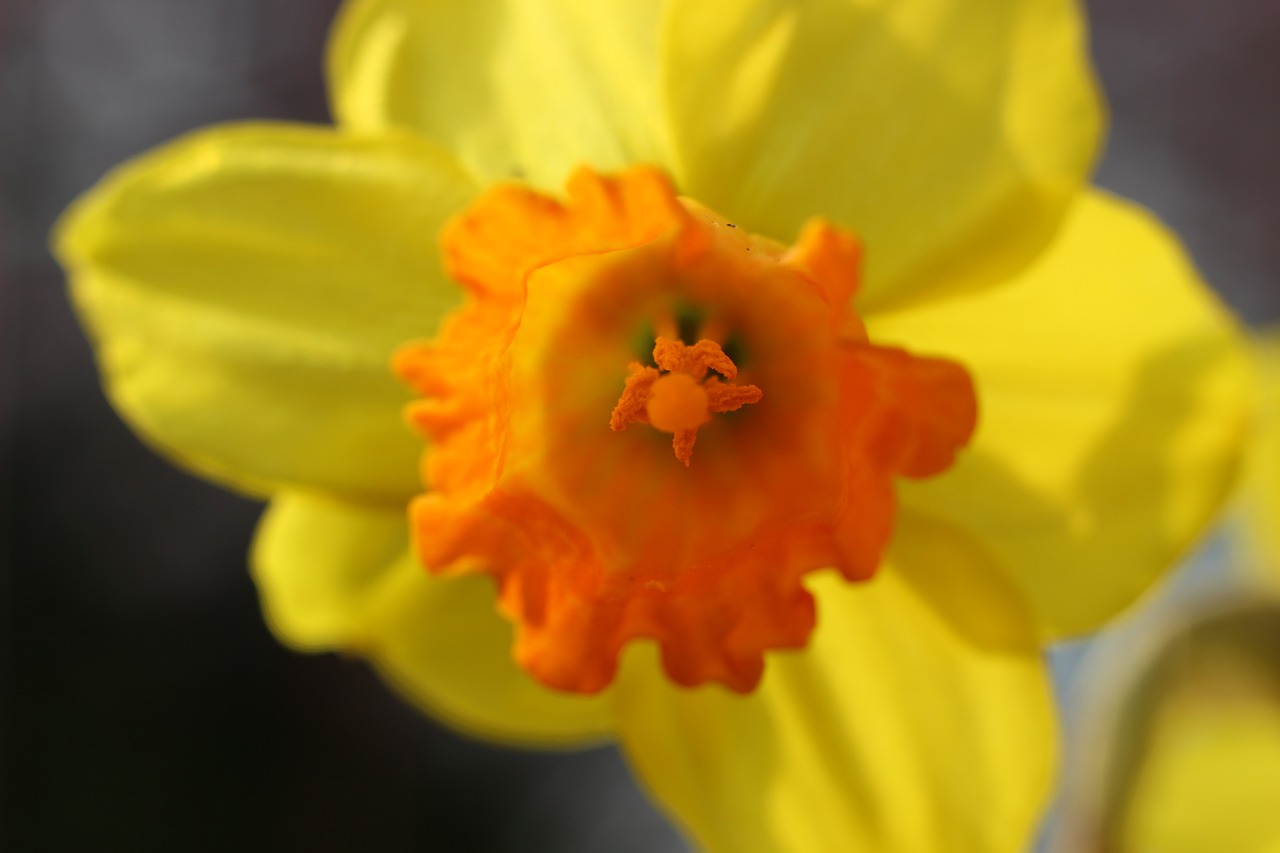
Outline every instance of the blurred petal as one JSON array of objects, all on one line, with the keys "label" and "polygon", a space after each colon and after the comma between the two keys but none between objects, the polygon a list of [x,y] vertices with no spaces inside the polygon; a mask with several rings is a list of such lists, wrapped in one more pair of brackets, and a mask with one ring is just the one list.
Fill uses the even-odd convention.
[{"label": "blurred petal", "polygon": [[1091,658],[1087,698],[1077,729],[1078,748],[1073,754],[1073,773],[1067,778],[1052,850],[1070,853],[1125,851],[1160,853],[1274,853],[1280,845],[1280,814],[1275,807],[1280,786],[1280,603],[1272,596],[1224,595],[1221,589],[1215,601],[1184,602],[1185,607],[1144,613],[1145,630],[1126,638],[1110,637],[1108,652]]},{"label": "blurred petal", "polygon": [[444,218],[468,200],[473,188],[446,156],[412,138],[363,139],[303,126],[247,125],[212,129],[181,139],[120,168],[78,202],[60,223],[55,240],[82,317],[96,345],[109,396],[133,428],[183,464],[224,483],[260,493],[288,484],[398,500],[416,491],[420,442],[402,425],[400,410],[408,396],[389,371],[390,352],[403,340],[433,334],[439,318],[458,298],[459,288],[443,279],[436,239]]},{"label": "blurred petal", "polygon": [[657,41],[659,0],[433,0],[354,0],[343,11],[331,42],[329,72],[334,112],[340,123],[359,129],[409,128],[456,151],[482,183],[521,176],[544,188],[558,191],[574,166],[587,164],[599,169],[615,169],[638,162],[665,161],[658,101]]},{"label": "blurred petal", "polygon": [[1254,351],[1259,375],[1260,415],[1250,447],[1247,468],[1248,499],[1245,506],[1247,524],[1239,532],[1240,543],[1243,547],[1244,569],[1258,572],[1273,582],[1280,581],[1280,329],[1273,327],[1260,333],[1256,341]]},{"label": "blurred petal", "polygon": [[1054,732],[1051,705],[1034,629],[1019,594],[1002,573],[943,526],[905,516],[890,563],[870,582],[847,584],[831,574],[815,576],[811,586],[819,601],[818,629],[807,650],[771,655],[760,689],[745,697],[714,688],[683,690],[661,678],[650,648],[631,653],[617,688],[618,733],[642,779],[703,846],[712,851],[892,850],[896,853],[1022,853],[1031,841],[1052,777]]},{"label": "blurred petal", "polygon": [[968,531],[1008,569],[1028,593],[1046,633],[1055,637],[1089,631],[1132,602],[1193,543],[1219,508],[1235,472],[1249,405],[1249,379],[1238,329],[1199,278],[1173,237],[1140,208],[1095,192],[1077,203],[1060,237],[1041,260],[1010,286],[868,321],[873,339],[955,359],[970,369],[978,389],[980,427],[970,451],[942,477],[901,487],[902,503]]},{"label": "blurred petal", "polygon": [[534,682],[511,658],[512,628],[496,614],[493,584],[482,576],[447,578],[431,576],[409,554],[404,509],[356,505],[290,491],[273,500],[254,545],[253,568],[270,624],[282,641],[298,649],[353,651],[369,657],[387,678],[418,704],[463,731],[500,740],[561,745],[606,737],[609,726],[604,699],[556,693]]},{"label": "blurred petal", "polygon": [[1049,239],[1093,162],[1101,127],[1099,99],[1085,52],[1083,21],[1073,0],[997,0],[981,3],[952,0],[684,0],[670,5],[664,67],[676,176],[682,190],[752,231],[788,242],[808,216],[823,215],[858,233],[868,248],[865,308],[994,279],[1021,267]]},{"label": "blurred petal", "polygon": [[1218,850],[1234,853],[1274,853],[1280,849],[1280,812],[1275,808],[1280,791],[1280,704],[1272,697],[1216,699],[1208,694],[1186,698],[1181,707],[1166,709],[1157,721],[1146,761],[1129,796],[1130,804],[1122,829],[1119,849],[1168,853],[1203,853]]}]

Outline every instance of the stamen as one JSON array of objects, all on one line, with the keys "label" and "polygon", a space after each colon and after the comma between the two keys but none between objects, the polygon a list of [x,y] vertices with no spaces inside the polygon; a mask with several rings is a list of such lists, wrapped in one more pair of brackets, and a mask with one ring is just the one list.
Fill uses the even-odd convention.
[{"label": "stamen", "polygon": [[698,380],[703,379],[710,368],[728,379],[736,378],[737,371],[736,365],[723,352],[719,344],[711,340],[702,339],[691,347],[678,340],[671,340],[659,337],[656,342],[653,354],[654,360],[660,368],[667,371],[688,373]]},{"label": "stamen", "polygon": [[[677,458],[687,466],[691,464],[691,456],[698,428],[708,422],[712,414],[733,411],[762,399],[763,393],[756,385],[727,385],[720,379],[733,380],[737,374],[737,367],[714,340],[703,339],[691,345],[659,335],[655,343],[652,357],[661,370],[632,363],[625,387],[611,415],[610,426],[615,431],[622,431],[629,423],[641,422],[673,435],[673,450]],[[711,369],[720,375],[706,378]]]},{"label": "stamen", "polygon": [[651,388],[661,375],[657,369],[650,367],[644,367],[634,361],[630,366],[630,373],[622,394],[611,415],[610,427],[614,431],[623,430],[630,422],[647,422],[646,406]]}]

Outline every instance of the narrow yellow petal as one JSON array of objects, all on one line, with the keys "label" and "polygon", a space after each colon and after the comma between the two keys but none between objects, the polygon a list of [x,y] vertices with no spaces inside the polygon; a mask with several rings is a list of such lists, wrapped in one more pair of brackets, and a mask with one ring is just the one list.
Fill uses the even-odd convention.
[{"label": "narrow yellow petal", "polygon": [[320,128],[257,124],[215,128],[176,141],[115,171],[76,204],[57,227],[56,250],[69,275],[73,297],[95,344],[108,393],[121,414],[149,441],[201,474],[255,493],[289,485],[400,500],[416,491],[420,442],[402,425],[401,408],[408,395],[389,372],[390,352],[404,340],[433,334],[439,318],[458,299],[458,288],[443,278],[436,241],[443,219],[469,199],[473,187],[446,155],[413,138],[364,139]]},{"label": "narrow yellow petal", "polygon": [[1099,193],[1084,196],[1074,208],[1060,238],[1037,264],[1009,286],[868,320],[874,339],[958,360],[973,373],[979,397],[979,427],[972,448],[945,476],[901,488],[902,503],[966,529],[1010,571],[1031,598],[1047,636],[1058,637],[1091,630],[1135,600],[1190,546],[1218,510],[1234,476],[1250,406],[1249,373],[1237,327],[1199,278],[1173,237],[1140,208]]},{"label": "narrow yellow petal", "polygon": [[341,124],[360,129],[409,128],[452,149],[483,183],[523,177],[544,188],[558,191],[572,168],[584,164],[607,170],[638,162],[663,162],[665,146],[658,102],[657,68],[658,0],[434,0],[356,0],[345,6],[330,45],[329,73],[334,112]]},{"label": "narrow yellow petal", "polygon": [[779,851],[893,851],[899,853],[1023,853],[1031,843],[1052,777],[1054,732],[1050,697],[1033,627],[1019,593],[1001,572],[944,527],[907,516],[889,565],[868,583],[848,584],[826,573],[810,584],[819,602],[818,627],[810,648],[771,655],[760,689],[744,697],[713,687],[686,691],[664,681],[648,648],[629,654],[617,691],[618,733],[635,768],[656,796],[707,850],[728,853]]},{"label": "narrow yellow petal", "polygon": [[1083,23],[1074,0],[993,0],[977,3],[955,0],[687,0],[669,5],[663,67],[676,173],[682,190],[754,232],[789,242],[809,216],[824,215],[859,233],[868,249],[865,308],[906,300],[934,291],[992,281],[1026,263],[1048,240],[1093,162],[1100,136],[1101,109],[1086,54]]},{"label": "narrow yellow petal", "polygon": [[253,568],[270,625],[284,643],[306,651],[332,650],[358,653],[366,657],[413,702],[461,730],[483,737],[526,744],[564,745],[598,740],[608,735],[610,724],[604,698],[555,693],[534,681],[511,660],[512,628],[496,612],[492,584],[485,576],[433,577],[409,555],[404,509],[352,504],[292,491],[274,499],[255,540]]}]

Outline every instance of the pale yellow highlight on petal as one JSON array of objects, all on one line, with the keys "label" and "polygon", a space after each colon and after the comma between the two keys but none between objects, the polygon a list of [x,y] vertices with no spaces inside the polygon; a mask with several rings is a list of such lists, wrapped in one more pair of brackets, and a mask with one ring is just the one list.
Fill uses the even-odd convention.
[{"label": "pale yellow highlight on petal", "polygon": [[254,545],[253,569],[270,626],[284,643],[300,650],[352,652],[368,658],[405,695],[429,713],[472,735],[527,745],[563,746],[594,742],[608,736],[611,727],[605,698],[556,693],[532,680],[511,658],[512,627],[497,614],[492,583],[486,576],[440,577],[430,575],[409,553],[404,509],[347,503],[291,491],[275,498],[263,520]]},{"label": "pale yellow highlight on petal", "polygon": [[1081,198],[1058,239],[1039,262],[1009,286],[867,320],[873,340],[959,361],[973,374],[979,398],[979,427],[971,448],[948,473],[927,482],[902,484],[902,504],[963,529],[1000,561],[1031,598],[1046,637],[1088,632],[1135,600],[1192,544],[1214,517],[1233,482],[1251,410],[1250,374],[1238,328],[1199,278],[1173,236],[1137,206],[1094,192]]},{"label": "pale yellow highlight on petal", "polygon": [[682,690],[663,679],[650,647],[628,653],[617,689],[618,730],[631,762],[654,795],[705,849],[719,853],[861,850],[901,853],[1023,853],[1032,840],[1052,780],[1055,736],[1051,701],[1033,625],[1019,593],[986,557],[941,525],[906,516],[887,566],[870,582],[850,584],[824,572],[810,583],[819,603],[818,628],[808,649],[770,655],[761,688],[744,697],[715,688]]},{"label": "pale yellow highlight on petal", "polygon": [[96,348],[108,395],[119,411],[141,435],[179,463],[215,480],[257,494],[292,485],[378,499],[406,499],[416,491],[420,442],[403,424],[400,411],[410,395],[389,373],[390,354],[403,340],[433,334],[440,317],[459,300],[459,288],[443,276],[436,239],[444,219],[468,201],[475,188],[448,156],[411,136],[365,138],[300,125],[252,124],[213,128],[178,140],[119,168],[76,203],[60,222],[55,236],[56,252],[69,274],[72,296]]},{"label": "pale yellow highlight on petal", "polygon": [[523,177],[541,188],[558,192],[573,168],[585,164],[600,170],[617,169],[640,162],[664,163],[666,147],[658,102],[657,38],[660,3],[654,0],[356,0],[344,7],[331,41],[328,66],[334,113],[341,124],[364,130],[406,128],[448,146],[483,183]]},{"label": "pale yellow highlight on petal", "polygon": [[1084,22],[1074,0],[810,0],[687,0],[669,5],[665,23],[663,80],[672,138],[672,162],[679,188],[751,231],[788,242],[810,216],[823,215],[858,233],[868,248],[863,308],[913,301],[939,292],[993,283],[1030,261],[1051,237],[1071,199],[1085,181],[1097,151],[1102,123],[1100,99],[1087,56]]}]

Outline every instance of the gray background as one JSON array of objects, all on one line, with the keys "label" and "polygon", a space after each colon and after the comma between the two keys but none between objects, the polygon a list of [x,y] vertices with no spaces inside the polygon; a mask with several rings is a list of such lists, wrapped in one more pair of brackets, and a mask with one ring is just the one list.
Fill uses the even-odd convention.
[{"label": "gray background", "polygon": [[[319,59],[334,0],[0,0],[0,483],[0,790],[0,850],[668,851],[682,846],[642,799],[612,750],[553,755],[502,750],[460,739],[403,707],[361,664],[331,656],[298,657],[278,647],[263,626],[243,560],[258,508],[171,469],[141,446],[107,408],[44,239],[56,214],[111,166],[186,130],[219,121],[253,117],[326,120]],[[1096,57],[1113,109],[1111,141],[1097,182],[1153,208],[1179,230],[1209,279],[1253,323],[1279,318],[1280,124],[1276,109],[1280,7],[1251,0],[1098,0],[1091,5]]]}]

